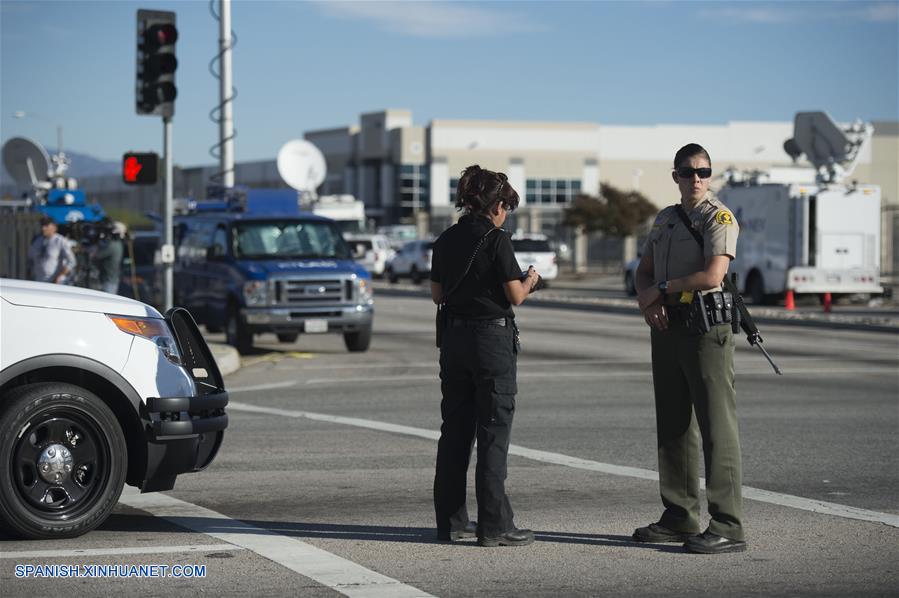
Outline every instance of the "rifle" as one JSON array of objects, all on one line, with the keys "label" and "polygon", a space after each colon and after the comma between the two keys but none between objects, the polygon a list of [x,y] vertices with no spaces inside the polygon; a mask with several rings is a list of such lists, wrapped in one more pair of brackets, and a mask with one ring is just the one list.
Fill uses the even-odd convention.
[{"label": "rifle", "polygon": [[[725,290],[732,294],[733,300],[737,308],[732,324],[732,328],[735,334],[739,326],[747,335],[747,340],[751,346],[758,347],[777,375],[783,375],[781,371],[762,344],[763,340],[758,329],[751,316],[736,285],[736,274],[734,273],[729,276],[725,276],[724,281]],[[678,215],[699,245],[704,249],[704,239],[693,227],[681,205],[677,205],[675,208]]]}]

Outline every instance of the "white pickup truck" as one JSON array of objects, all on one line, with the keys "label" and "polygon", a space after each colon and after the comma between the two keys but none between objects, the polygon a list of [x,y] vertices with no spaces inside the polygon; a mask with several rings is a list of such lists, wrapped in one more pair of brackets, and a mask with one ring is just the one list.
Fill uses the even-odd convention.
[{"label": "white pickup truck", "polygon": [[101,524],[116,504],[125,482],[146,492],[172,489],[178,474],[199,471],[211,463],[220,448],[228,419],[224,409],[228,402],[223,379],[211,353],[189,312],[177,307],[164,316],[146,304],[119,296],[67,286],[0,278],[0,525],[24,538],[57,538],[78,536]]}]

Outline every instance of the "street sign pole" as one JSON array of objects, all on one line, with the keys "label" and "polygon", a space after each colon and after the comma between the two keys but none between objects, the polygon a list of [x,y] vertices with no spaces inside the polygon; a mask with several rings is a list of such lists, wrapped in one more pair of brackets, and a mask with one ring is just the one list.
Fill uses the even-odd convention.
[{"label": "street sign pole", "polygon": [[173,308],[173,275],[174,253],[173,226],[173,166],[172,143],[172,123],[170,117],[163,117],[165,186],[164,209],[164,217],[165,241],[161,251],[161,256],[164,269],[164,293],[165,311]]}]

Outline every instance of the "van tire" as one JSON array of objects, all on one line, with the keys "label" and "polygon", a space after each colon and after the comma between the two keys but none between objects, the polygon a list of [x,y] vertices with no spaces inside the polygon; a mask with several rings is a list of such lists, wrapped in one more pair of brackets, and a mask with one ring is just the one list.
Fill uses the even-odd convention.
[{"label": "van tire", "polygon": [[422,276],[417,267],[413,265],[411,269],[410,274],[411,282],[416,285],[420,284],[422,280]]},{"label": "van tire", "polygon": [[[0,507],[0,523],[14,535],[30,539],[51,539],[76,537],[94,529],[106,519],[117,503],[124,485],[128,462],[127,447],[121,425],[109,407],[97,396],[88,390],[68,383],[44,382],[16,387],[4,397],[0,421]],[[59,466],[59,461],[49,462],[45,459],[55,444],[66,450],[67,457],[63,462],[70,466],[68,473],[60,472],[63,482],[49,482],[42,477],[38,463],[48,466]],[[50,498],[57,504],[46,506],[46,498]],[[27,434],[15,434],[20,430],[27,430]]]},{"label": "van tire", "polygon": [[226,343],[234,347],[242,355],[250,353],[252,349],[253,339],[252,334],[241,320],[238,307],[233,304],[229,307],[225,330],[226,332]]},{"label": "van tire", "polygon": [[394,284],[398,282],[399,280],[398,276],[395,273],[392,267],[391,268],[387,268],[386,273],[389,282]]},{"label": "van tire", "polygon": [[761,305],[765,303],[764,282],[761,274],[754,269],[749,275],[746,283],[745,290],[747,296],[753,305]]},{"label": "van tire", "polygon": [[355,332],[347,332],[343,334],[346,347],[351,352],[363,352],[367,351],[370,345],[372,333],[372,326],[369,325]]},{"label": "van tire", "polygon": [[635,283],[633,274],[629,271],[626,271],[624,279],[624,285],[626,294],[631,297],[636,296],[637,292],[635,287]]}]

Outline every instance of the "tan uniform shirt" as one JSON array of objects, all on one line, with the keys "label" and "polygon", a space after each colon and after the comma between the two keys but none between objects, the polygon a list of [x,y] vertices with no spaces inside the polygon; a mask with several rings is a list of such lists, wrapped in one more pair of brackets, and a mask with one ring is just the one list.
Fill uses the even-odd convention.
[{"label": "tan uniform shirt", "polygon": [[739,226],[731,211],[713,195],[707,194],[705,198],[687,214],[695,230],[701,234],[704,240],[704,251],[678,215],[675,206],[666,207],[657,215],[643,250],[644,254],[651,251],[654,264],[654,279],[656,283],[683,277],[698,271],[704,270],[706,261],[710,256],[725,255],[731,259],[735,259]]}]

